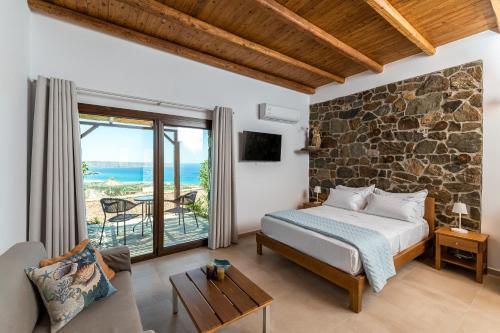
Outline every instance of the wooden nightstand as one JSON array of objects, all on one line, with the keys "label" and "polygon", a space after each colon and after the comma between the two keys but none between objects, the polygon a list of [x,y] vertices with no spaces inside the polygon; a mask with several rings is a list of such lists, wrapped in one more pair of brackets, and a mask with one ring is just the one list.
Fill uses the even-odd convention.
[{"label": "wooden nightstand", "polygon": [[[477,282],[482,283],[483,279],[483,274],[486,270],[484,265],[487,261],[487,245],[488,235],[475,232],[469,232],[464,234],[451,231],[448,227],[441,227],[435,232],[436,239],[435,268],[439,270],[441,267],[441,262],[445,262],[457,265],[475,271],[476,275],[475,277]],[[476,254],[476,261],[461,259],[451,255],[446,252],[447,251],[441,252],[441,246],[462,250]]]},{"label": "wooden nightstand", "polygon": [[304,202],[299,208],[299,209],[303,209],[317,207],[322,205],[322,202]]}]

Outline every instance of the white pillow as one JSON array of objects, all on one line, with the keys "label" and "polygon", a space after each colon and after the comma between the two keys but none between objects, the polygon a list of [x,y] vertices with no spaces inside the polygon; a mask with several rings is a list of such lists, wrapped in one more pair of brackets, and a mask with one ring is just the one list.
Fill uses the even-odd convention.
[{"label": "white pillow", "polygon": [[[372,185],[367,187],[349,187],[341,185],[337,185],[335,189],[340,190],[353,192],[358,193],[363,197],[364,202],[362,206],[361,205],[361,209],[365,208],[366,204],[367,197],[374,191],[376,185]],[[330,189],[331,192],[334,189]]]},{"label": "white pillow", "polygon": [[349,187],[341,185],[337,185],[336,188],[337,189],[349,191],[360,192],[362,192],[362,194],[367,196],[374,191],[375,187],[375,185],[371,185],[367,187]]},{"label": "white pillow", "polygon": [[387,196],[397,198],[402,200],[411,201],[415,201],[418,206],[416,215],[423,219],[425,210],[425,202],[428,192],[426,189],[417,192],[409,193],[397,193],[387,192],[380,189],[375,189],[373,193],[383,196]]},{"label": "white pillow", "polygon": [[363,209],[366,203],[366,199],[361,193],[352,191],[348,191],[336,189],[330,189],[330,193],[327,199],[324,203],[324,205],[351,210],[358,211]]},{"label": "white pillow", "polygon": [[416,223],[422,220],[418,213],[418,203],[415,201],[411,201],[389,196],[384,196],[373,193],[369,195],[367,205],[363,212],[370,214]]}]

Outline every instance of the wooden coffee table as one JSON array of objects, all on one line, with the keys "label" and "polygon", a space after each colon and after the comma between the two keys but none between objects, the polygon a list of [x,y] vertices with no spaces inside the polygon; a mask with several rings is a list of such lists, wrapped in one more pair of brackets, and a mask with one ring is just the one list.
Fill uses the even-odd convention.
[{"label": "wooden coffee table", "polygon": [[263,332],[270,332],[270,316],[269,309],[273,298],[233,266],[226,273],[224,281],[207,280],[205,273],[205,267],[170,276],[170,280],[173,286],[172,291],[173,311],[175,315],[178,311],[178,299],[179,297],[199,332],[213,332],[253,312],[263,309]]}]

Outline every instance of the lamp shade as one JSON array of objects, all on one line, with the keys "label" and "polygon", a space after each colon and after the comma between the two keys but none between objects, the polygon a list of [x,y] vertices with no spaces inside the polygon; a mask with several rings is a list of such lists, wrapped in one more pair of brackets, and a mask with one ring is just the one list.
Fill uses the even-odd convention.
[{"label": "lamp shade", "polygon": [[314,189],[314,193],[321,193],[321,187],[319,186],[315,186]]},{"label": "lamp shade", "polygon": [[452,211],[453,213],[462,214],[468,214],[466,206],[464,203],[456,202],[458,203],[454,203]]}]

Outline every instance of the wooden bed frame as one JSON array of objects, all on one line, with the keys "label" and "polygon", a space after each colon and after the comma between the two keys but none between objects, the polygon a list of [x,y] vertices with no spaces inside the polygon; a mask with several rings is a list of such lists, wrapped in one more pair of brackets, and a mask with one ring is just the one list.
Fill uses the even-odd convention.
[{"label": "wooden bed frame", "polygon": [[[312,272],[345,289],[349,292],[349,297],[350,309],[358,314],[362,308],[362,294],[364,289],[368,282],[365,274],[352,275],[340,270],[317,259],[303,253],[281,242],[275,240],[267,236],[261,232],[256,233],[257,251],[258,255],[262,255],[262,246],[265,246],[307,269]],[[425,252],[427,242],[431,241],[434,237],[435,225],[435,200],[431,197],[427,197],[425,204],[425,212],[424,217],[429,226],[429,237],[419,242],[394,256],[394,264],[396,269],[416,258]]]}]

